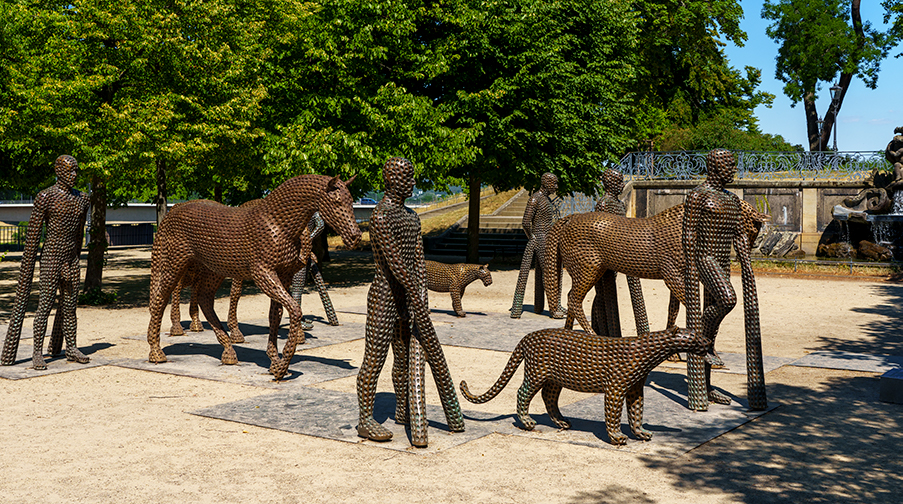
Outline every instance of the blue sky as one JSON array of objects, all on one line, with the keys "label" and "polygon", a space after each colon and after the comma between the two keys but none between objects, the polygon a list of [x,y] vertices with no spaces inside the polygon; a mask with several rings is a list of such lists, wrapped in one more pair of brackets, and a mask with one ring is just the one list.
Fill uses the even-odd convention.
[{"label": "blue sky", "polygon": [[[868,89],[861,80],[854,77],[838,117],[837,141],[838,151],[868,151],[883,150],[894,134],[894,128],[903,124],[903,59],[890,56],[882,62],[876,90]],[[769,23],[761,18],[762,0],[739,0],[745,15],[740,27],[748,34],[748,39],[742,48],[729,42],[725,48],[731,65],[741,70],[748,65],[762,69],[762,83],[758,89],[772,93],[776,97],[771,108],[760,106],[755,111],[761,130],[766,133],[778,134],[791,143],[807,146],[805,116],[801,102],[791,109],[791,100],[782,93],[783,83],[775,78],[775,61],[778,45],[764,33]],[[861,12],[864,21],[870,21],[874,27],[882,27],[883,10],[878,0],[862,1]],[[819,91],[818,110],[822,117],[830,103],[829,83]],[[903,52],[903,47],[897,46],[892,54]]]}]

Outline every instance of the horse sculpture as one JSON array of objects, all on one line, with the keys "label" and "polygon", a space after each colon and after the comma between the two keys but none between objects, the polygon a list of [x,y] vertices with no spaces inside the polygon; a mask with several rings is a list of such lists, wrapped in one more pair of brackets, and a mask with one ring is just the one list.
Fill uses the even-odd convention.
[{"label": "horse sculpture", "polygon": [[[685,303],[684,272],[685,262],[681,240],[684,205],[680,204],[649,218],[629,218],[601,212],[592,212],[572,215],[559,220],[547,236],[545,263],[546,276],[545,287],[550,306],[559,306],[562,266],[572,277],[572,287],[568,295],[568,306],[566,314],[559,311],[552,312],[553,318],[566,318],[565,327],[573,330],[575,319],[586,332],[594,333],[582,308],[583,300],[588,292],[608,270],[618,271],[630,276],[649,279],[663,279],[670,292],[667,330],[675,327],[680,303]],[[749,243],[753,243],[767,216],[758,212],[747,202],[740,200],[742,229],[749,236]]]},{"label": "horse sculpture", "polygon": [[[301,309],[287,290],[293,275],[303,267],[302,258],[309,258],[311,243],[306,230],[313,213],[317,211],[333,229],[337,230],[347,247],[354,248],[362,236],[354,218],[351,195],[347,188],[354,179],[343,182],[337,177],[318,175],[301,175],[288,180],[278,187],[259,204],[251,207],[229,207],[207,200],[198,200],[175,206],[163,220],[155,237],[152,254],[148,336],[150,362],[161,363],[168,360],[160,346],[160,327],[164,310],[176,285],[190,267],[198,267],[197,292],[200,306],[224,350],[221,359],[224,364],[237,364],[237,358],[230,340],[213,309],[214,294],[225,277],[235,280],[252,279],[260,290],[271,298],[269,317],[270,331],[266,352],[271,360],[270,371],[278,381],[285,376],[297,345],[304,343]],[[290,321],[289,335],[280,359],[276,343],[283,306],[289,311]]]}]

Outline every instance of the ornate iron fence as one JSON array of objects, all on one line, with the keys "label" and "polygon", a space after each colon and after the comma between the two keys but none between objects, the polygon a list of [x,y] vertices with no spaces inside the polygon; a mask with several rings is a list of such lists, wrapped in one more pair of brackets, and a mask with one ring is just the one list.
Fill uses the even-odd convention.
[{"label": "ornate iron fence", "polygon": [[[891,166],[884,157],[883,151],[860,152],[791,152],[735,151],[738,168],[736,179],[763,180],[798,179],[804,180],[827,179],[849,181],[864,180],[874,169],[890,170]],[[632,152],[624,156],[617,166],[628,180],[685,179],[703,178],[705,174],[705,161],[708,151],[677,151],[673,152]]]}]

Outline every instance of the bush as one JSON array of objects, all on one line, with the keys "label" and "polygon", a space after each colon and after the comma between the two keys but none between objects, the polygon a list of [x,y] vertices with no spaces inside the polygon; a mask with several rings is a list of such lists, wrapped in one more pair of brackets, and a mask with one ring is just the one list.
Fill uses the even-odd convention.
[{"label": "bush", "polygon": [[85,293],[80,294],[78,298],[78,305],[84,305],[95,306],[113,304],[117,301],[118,295],[116,292],[105,292],[101,289],[96,287]]}]

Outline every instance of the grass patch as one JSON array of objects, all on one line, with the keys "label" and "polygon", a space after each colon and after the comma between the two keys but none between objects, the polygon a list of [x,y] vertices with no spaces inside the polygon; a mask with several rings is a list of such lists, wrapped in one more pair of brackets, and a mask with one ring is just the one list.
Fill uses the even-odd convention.
[{"label": "grass patch", "polygon": [[[808,275],[823,276],[839,276],[851,278],[885,278],[892,279],[903,276],[900,266],[893,266],[871,265],[869,263],[853,261],[852,272],[849,261],[822,261],[817,263],[812,262],[774,261],[757,260],[753,258],[751,262],[753,270],[757,273],[796,275],[804,276]],[[732,270],[740,271],[739,263],[732,262]]]}]

